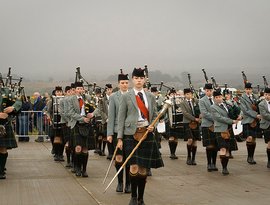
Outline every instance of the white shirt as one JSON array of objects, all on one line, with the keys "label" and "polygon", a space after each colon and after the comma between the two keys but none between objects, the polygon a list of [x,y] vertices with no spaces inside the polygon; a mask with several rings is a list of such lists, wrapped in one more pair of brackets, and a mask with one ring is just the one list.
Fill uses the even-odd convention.
[{"label": "white shirt", "polygon": [[268,101],[266,100],[268,106],[268,110],[270,113],[270,103],[269,105],[270,101]]},{"label": "white shirt", "polygon": [[227,107],[224,103],[220,103],[219,106],[223,105],[223,106],[228,113],[228,108]]},{"label": "white shirt", "polygon": [[[138,92],[141,92],[143,94],[143,98],[145,103],[146,108],[148,109],[148,103],[146,95],[143,89],[139,91],[134,88],[135,95],[138,95]],[[143,119],[142,117],[140,109],[138,107],[138,111],[139,115],[138,121],[145,121],[144,117]]]}]

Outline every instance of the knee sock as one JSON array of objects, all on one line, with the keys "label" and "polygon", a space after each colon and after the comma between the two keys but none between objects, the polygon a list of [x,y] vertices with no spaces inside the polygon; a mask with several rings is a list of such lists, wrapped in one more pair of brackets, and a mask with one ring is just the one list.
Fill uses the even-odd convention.
[{"label": "knee sock", "polygon": [[268,147],[267,149],[267,154],[269,163],[270,161],[270,149]]},{"label": "knee sock", "polygon": [[82,164],[83,168],[83,172],[85,172],[87,168],[87,166],[89,155],[88,153],[82,153],[81,156]]},{"label": "knee sock", "polygon": [[130,171],[129,175],[130,173],[131,188],[132,192],[131,196],[134,197],[138,198],[137,197],[137,193],[138,181],[138,176],[137,178],[138,173],[134,174],[133,175]]},{"label": "knee sock", "polygon": [[[118,175],[118,181],[119,183],[123,183],[123,168],[120,173]],[[117,173],[120,168],[122,164],[120,163],[116,163],[115,166],[117,171]]]},{"label": "knee sock", "polygon": [[188,158],[191,158],[191,152],[192,146],[187,144],[187,154]]},{"label": "knee sock", "polygon": [[195,161],[195,158],[197,150],[197,146],[192,146],[192,161]]},{"label": "knee sock", "polygon": [[212,154],[212,150],[208,149],[206,149],[207,163],[209,166],[211,164]]}]

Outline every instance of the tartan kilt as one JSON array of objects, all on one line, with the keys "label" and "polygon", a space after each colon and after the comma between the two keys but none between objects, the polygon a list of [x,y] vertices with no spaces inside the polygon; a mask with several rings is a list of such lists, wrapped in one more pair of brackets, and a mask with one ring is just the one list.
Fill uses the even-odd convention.
[{"label": "tartan kilt", "polygon": [[1,135],[0,138],[0,147],[3,147],[9,149],[16,148],[18,147],[17,144],[15,136],[11,122],[10,122],[6,125],[5,126],[6,132],[6,136],[2,137]]},{"label": "tartan kilt", "polygon": [[264,139],[265,143],[268,143],[270,140],[270,125],[268,128],[263,130]]},{"label": "tartan kilt", "polygon": [[208,127],[202,127],[202,141],[203,147],[206,147],[211,145],[216,146],[217,144],[216,137],[215,133],[210,131]]},{"label": "tartan kilt", "polygon": [[[173,128],[169,126],[168,127],[168,134],[169,136],[167,137],[174,137],[180,139],[184,138],[184,128],[182,127],[177,128]],[[166,129],[167,131],[167,128]]]},{"label": "tartan kilt", "polygon": [[64,124],[64,125],[62,125],[63,134],[63,138],[65,143],[68,142],[70,142],[71,138],[70,134],[71,136],[71,128],[65,125],[67,124]]},{"label": "tartan kilt", "polygon": [[72,147],[80,146],[83,147],[88,148],[86,149],[91,150],[95,149],[95,144],[96,146],[93,130],[92,131],[90,124],[89,127],[90,132],[89,136],[82,136],[79,132],[79,126],[76,124],[74,128],[71,129],[71,141]]},{"label": "tartan kilt", "polygon": [[195,129],[191,129],[189,126],[189,123],[184,123],[184,141],[187,141],[189,139],[193,139],[195,141],[201,141],[200,131],[199,126]]},{"label": "tartan kilt", "polygon": [[[136,165],[146,168],[156,168],[163,167],[164,165],[163,161],[159,152],[157,143],[156,142],[153,133],[148,133],[147,137],[141,144],[135,152],[128,162],[128,165],[138,164]],[[125,151],[126,156],[130,156],[129,155],[137,144],[138,142],[133,137],[133,135],[125,135],[123,141],[124,153]]]},{"label": "tartan kilt", "polygon": [[219,132],[216,133],[217,145],[218,149],[225,148],[231,151],[235,151],[238,150],[237,142],[236,142],[233,131],[232,129],[229,129],[230,134],[230,138],[228,139],[224,139],[221,137],[221,133]]},{"label": "tartan kilt", "polygon": [[259,122],[256,127],[252,128],[249,123],[247,124],[243,124],[243,138],[245,138],[245,139],[249,136],[253,136],[251,137],[256,138],[258,133],[258,129],[257,127],[259,126]]}]

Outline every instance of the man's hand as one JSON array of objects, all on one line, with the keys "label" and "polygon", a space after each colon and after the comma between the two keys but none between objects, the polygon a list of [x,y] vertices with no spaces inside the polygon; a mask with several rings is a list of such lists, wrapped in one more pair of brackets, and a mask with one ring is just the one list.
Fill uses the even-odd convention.
[{"label": "man's hand", "polygon": [[151,126],[151,125],[147,127],[147,129],[149,132],[153,132],[154,128],[154,126]]},{"label": "man's hand", "polygon": [[89,123],[90,122],[90,118],[85,118],[83,119],[85,123]]},{"label": "man's hand", "polygon": [[111,136],[107,136],[107,141],[110,143],[112,143],[113,139],[113,137]]},{"label": "man's hand", "polygon": [[262,116],[258,114],[256,117],[258,118],[256,119],[262,119]]},{"label": "man's hand", "polygon": [[121,150],[123,149],[123,143],[122,139],[118,139],[117,147]]},{"label": "man's hand", "polygon": [[6,119],[8,116],[8,114],[6,113],[1,112],[0,115],[0,119]]},{"label": "man's hand", "polygon": [[4,109],[4,113],[8,113],[6,114],[13,112],[14,111],[14,107],[12,106],[10,106]]},{"label": "man's hand", "polygon": [[90,119],[93,118],[94,114],[92,113],[88,113],[86,117]]}]

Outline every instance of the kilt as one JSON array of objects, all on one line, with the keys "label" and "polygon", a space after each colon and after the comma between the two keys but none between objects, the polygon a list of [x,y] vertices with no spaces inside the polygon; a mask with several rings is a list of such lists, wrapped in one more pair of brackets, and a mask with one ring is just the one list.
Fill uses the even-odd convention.
[{"label": "kilt", "polygon": [[0,140],[0,147],[3,147],[9,149],[16,148],[17,146],[17,144],[14,132],[13,133],[13,128],[11,124],[11,122],[9,122],[6,126],[5,124],[6,134],[7,132],[6,136],[2,137],[1,135]]},{"label": "kilt", "polygon": [[71,132],[71,131],[70,127],[66,126],[66,124],[62,125],[63,136],[64,142],[64,143],[69,142],[70,142],[71,136],[70,138]]},{"label": "kilt", "polygon": [[[127,165],[131,165],[136,164],[139,166],[146,168],[157,168],[162,167],[164,166],[163,161],[159,152],[157,144],[154,138],[154,137],[153,133],[148,133],[147,137],[141,144],[130,159]],[[125,151],[126,156],[130,156],[129,155],[137,144],[138,142],[133,137],[133,135],[125,135],[123,141],[124,153]]]},{"label": "kilt", "polygon": [[187,141],[189,139],[193,139],[194,141],[198,140],[196,141],[201,141],[201,138],[199,126],[195,129],[191,129],[189,126],[189,123],[184,123],[184,141]]},{"label": "kilt", "polygon": [[243,124],[243,138],[245,138],[245,139],[249,136],[253,136],[251,137],[256,138],[258,133],[258,130],[259,122],[256,127],[253,128],[249,125],[251,124]]},{"label": "kilt", "polygon": [[221,133],[219,132],[216,133],[217,145],[218,149],[225,148],[231,151],[235,151],[238,150],[237,142],[236,142],[233,131],[232,129],[229,129],[230,134],[230,138],[228,139],[224,139],[221,137]]},{"label": "kilt", "polygon": [[267,143],[270,141],[270,125],[267,129],[263,129],[264,140],[266,144]]},{"label": "kilt", "polygon": [[71,141],[72,147],[80,146],[83,147],[88,148],[86,149],[91,150],[95,149],[95,144],[96,146],[94,134],[92,129],[91,128],[90,124],[89,126],[90,134],[88,136],[84,136],[79,133],[79,126],[76,124],[74,128],[71,129]]},{"label": "kilt", "polygon": [[206,147],[211,145],[216,146],[217,144],[216,140],[216,136],[215,133],[210,131],[208,127],[202,127],[202,139],[203,147]]},{"label": "kilt", "polygon": [[166,128],[167,131],[168,129],[168,137],[174,137],[179,139],[183,139],[184,137],[184,129],[183,127],[175,128],[171,128],[169,125],[167,130]]}]

